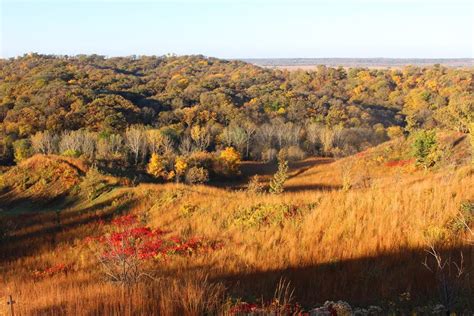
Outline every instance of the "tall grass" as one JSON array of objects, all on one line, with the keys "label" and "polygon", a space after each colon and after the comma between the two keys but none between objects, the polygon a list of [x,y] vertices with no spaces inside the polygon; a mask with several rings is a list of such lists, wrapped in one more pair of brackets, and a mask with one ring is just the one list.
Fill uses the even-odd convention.
[{"label": "tall grass", "polygon": [[[431,244],[454,256],[462,251],[467,265],[473,266],[474,253],[465,232],[452,229],[462,203],[474,200],[474,172],[471,166],[434,172],[415,171],[410,168],[378,166],[370,169],[371,184],[367,186],[354,185],[348,190],[339,189],[343,181],[339,165],[345,161],[330,164],[320,165],[290,179],[287,184],[288,192],[278,195],[262,195],[205,186],[165,185],[145,184],[108,193],[93,203],[86,202],[71,206],[63,215],[63,225],[57,230],[47,230],[56,220],[51,213],[19,218],[9,241],[2,241],[0,298],[12,293],[17,302],[16,309],[19,315],[102,314],[149,315],[158,313],[164,315],[199,315],[205,313],[224,313],[229,297],[250,300],[271,300],[279,280],[283,277],[295,288],[294,298],[304,304],[310,305],[327,300],[345,299],[357,304],[400,303],[399,296],[410,291],[413,304],[436,300],[435,279],[422,265],[426,248]],[[106,219],[118,210],[142,215],[152,227],[165,229],[184,236],[199,236],[222,245],[221,249],[185,257],[175,257],[155,263],[152,267],[157,276],[157,280],[144,282],[126,291],[105,281],[92,255],[81,241],[99,230],[98,218]],[[71,266],[70,271],[35,281],[31,271],[63,262]],[[246,209],[259,209],[263,215],[250,225],[244,225],[238,216]],[[356,175],[367,171],[365,163],[355,164],[350,174]],[[7,306],[1,302],[0,313],[6,313]],[[281,214],[267,209],[291,210]],[[466,281],[473,287],[473,279]],[[281,218],[269,218],[283,214]]]}]

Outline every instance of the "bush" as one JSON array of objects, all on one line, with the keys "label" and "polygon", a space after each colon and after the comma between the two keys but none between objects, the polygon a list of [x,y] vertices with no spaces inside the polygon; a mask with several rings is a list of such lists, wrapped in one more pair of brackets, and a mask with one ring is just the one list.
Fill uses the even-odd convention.
[{"label": "bush", "polygon": [[190,167],[201,167],[210,170],[212,169],[214,162],[214,155],[211,153],[203,151],[198,151],[190,154],[188,158],[188,163]]},{"label": "bush", "polygon": [[260,178],[259,175],[254,175],[250,180],[247,186],[247,193],[254,194],[260,194],[264,192],[265,190],[265,185],[260,182]]},{"label": "bush", "polygon": [[399,126],[389,126],[386,131],[388,136],[391,140],[399,138],[403,136],[403,129]]},{"label": "bush", "polygon": [[289,146],[287,150],[287,157],[289,161],[296,161],[304,159],[306,155],[304,151],[298,146]]},{"label": "bush", "polygon": [[283,189],[284,184],[288,177],[288,161],[286,160],[286,156],[283,150],[281,150],[278,159],[278,169],[277,171],[270,182],[270,187],[269,192],[275,194],[279,194],[283,192],[284,188]]},{"label": "bush", "polygon": [[62,153],[63,156],[76,158],[80,157],[81,153],[78,151],[72,149],[68,149],[63,152]]},{"label": "bush", "polygon": [[438,147],[436,136],[436,134],[434,130],[429,131],[425,130],[421,130],[414,135],[413,150],[414,150],[413,154],[416,159],[416,163],[423,166],[426,169],[430,168],[436,163],[439,158]]},{"label": "bush", "polygon": [[233,219],[233,223],[238,226],[241,226],[245,228],[258,227],[276,225],[281,225],[284,221],[297,218],[302,213],[302,209],[298,209],[296,206],[282,203],[276,204],[264,204],[260,203],[249,207],[240,207],[234,214]]},{"label": "bush", "polygon": [[207,170],[201,167],[191,167],[187,172],[185,178],[186,183],[191,184],[195,184],[208,182],[209,180],[209,174]]}]

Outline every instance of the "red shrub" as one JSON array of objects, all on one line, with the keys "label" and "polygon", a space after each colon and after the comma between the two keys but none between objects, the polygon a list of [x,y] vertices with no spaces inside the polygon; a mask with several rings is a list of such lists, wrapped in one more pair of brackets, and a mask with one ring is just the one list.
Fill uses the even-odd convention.
[{"label": "red shrub", "polygon": [[66,273],[70,270],[70,265],[60,263],[42,270],[34,270],[32,274],[35,279],[41,279],[55,275],[61,273]]},{"label": "red shrub", "polygon": [[414,161],[414,159],[408,159],[404,160],[398,160],[390,161],[385,163],[385,166],[390,167],[402,167],[413,163]]},{"label": "red shrub", "polygon": [[165,259],[170,255],[190,255],[201,249],[207,251],[217,249],[221,245],[214,243],[205,243],[200,239],[195,237],[186,239],[176,236],[166,238],[167,232],[159,230],[153,230],[140,224],[136,216],[132,215],[125,215],[113,220],[110,226],[111,232],[95,238],[87,238],[86,243],[90,244],[94,247],[99,261],[102,265],[107,276],[114,281],[124,284],[128,284],[133,283],[143,276],[150,274],[144,273],[143,266],[144,262],[150,259]]}]

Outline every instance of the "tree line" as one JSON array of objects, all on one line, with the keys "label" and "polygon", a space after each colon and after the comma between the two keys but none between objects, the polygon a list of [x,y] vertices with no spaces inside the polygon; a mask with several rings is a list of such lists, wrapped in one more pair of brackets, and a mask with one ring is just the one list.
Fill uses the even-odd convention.
[{"label": "tree line", "polygon": [[469,132],[474,113],[473,78],[474,72],[470,69],[456,69],[437,66],[421,68],[407,67],[400,69],[331,68],[320,66],[315,71],[290,71],[262,68],[239,61],[228,61],[200,56],[164,57],[131,57],[109,58],[95,55],[57,56],[30,54],[22,57],[0,60],[0,161],[5,164],[11,163],[35,152],[85,156],[92,160],[109,161],[121,160],[132,165],[147,163],[153,154],[182,156],[187,157],[196,152],[220,152],[229,147],[235,148],[242,159],[275,160],[280,150],[285,149],[290,159],[299,159],[309,155],[346,155],[363,149],[405,132],[440,127]]}]

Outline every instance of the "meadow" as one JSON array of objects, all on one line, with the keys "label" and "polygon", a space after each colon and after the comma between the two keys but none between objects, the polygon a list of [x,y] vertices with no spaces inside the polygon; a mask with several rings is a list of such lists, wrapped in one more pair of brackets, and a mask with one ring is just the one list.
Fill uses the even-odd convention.
[{"label": "meadow", "polygon": [[[254,174],[260,173],[260,185],[266,187],[277,167],[271,164],[244,162],[240,165],[242,175],[239,181],[229,180],[201,185],[174,183],[132,183],[125,178],[104,174],[80,159],[51,155],[35,155],[3,173],[1,197],[2,205],[0,314],[8,315],[10,306],[6,304],[8,296],[13,294],[15,315],[87,315],[110,314],[137,315],[181,315],[266,313],[324,315],[311,310],[327,301],[347,301],[354,307],[367,308],[375,304],[382,309],[371,314],[431,313],[438,303],[460,315],[472,310],[474,280],[470,272],[474,263],[473,236],[474,167],[470,161],[470,146],[464,134],[450,132],[440,136],[445,150],[436,167],[428,169],[417,166],[409,153],[409,140],[396,139],[345,158],[313,158],[291,163],[283,193],[274,194],[248,189],[246,184]],[[106,271],[112,267],[103,256],[119,249],[106,238],[115,234],[140,234],[138,239],[149,244],[133,244],[133,268],[140,272],[139,276],[113,279]],[[126,219],[133,229],[121,225]]]}]

